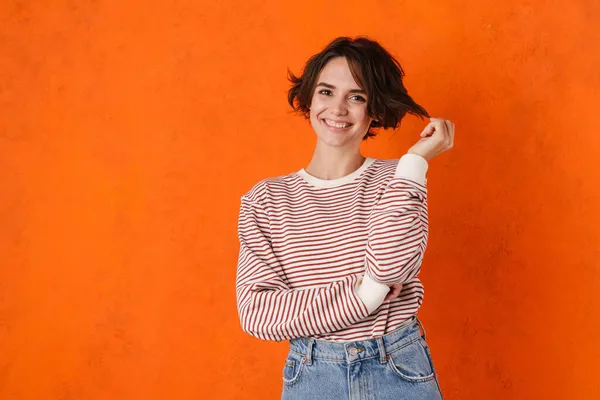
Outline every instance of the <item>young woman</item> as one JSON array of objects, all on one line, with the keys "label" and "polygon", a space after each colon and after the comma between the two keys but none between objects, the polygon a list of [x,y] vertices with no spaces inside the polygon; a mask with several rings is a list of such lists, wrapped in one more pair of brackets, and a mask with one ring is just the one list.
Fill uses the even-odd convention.
[{"label": "young woman", "polygon": [[339,37],[309,59],[301,76],[289,75],[292,85],[288,95],[289,105],[309,119],[317,139],[312,159],[306,168],[290,174],[262,180],[241,197],[238,231],[240,248],[236,277],[236,299],[242,330],[262,340],[289,340],[290,348],[283,370],[283,399],[438,399],[442,397],[423,327],[416,315],[422,302],[423,287],[418,277],[428,238],[426,175],[429,160],[454,146],[454,123],[433,117],[421,133],[421,138],[399,159],[385,160],[362,156],[360,142],[374,136],[373,128],[397,128],[407,112],[422,118],[430,115],[409,96],[402,80],[404,73],[399,63],[378,43],[365,37],[351,38]]}]

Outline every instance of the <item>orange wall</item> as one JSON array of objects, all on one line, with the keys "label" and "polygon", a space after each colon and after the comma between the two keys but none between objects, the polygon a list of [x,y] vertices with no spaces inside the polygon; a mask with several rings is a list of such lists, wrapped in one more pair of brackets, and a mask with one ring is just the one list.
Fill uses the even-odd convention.
[{"label": "orange wall", "polygon": [[[600,103],[600,7],[597,2],[419,2],[317,2],[289,5],[273,0],[255,2],[129,1],[128,5],[99,1],[0,2],[0,399],[249,399],[278,398],[287,343],[263,342],[242,333],[236,311],[234,283],[238,248],[236,232],[239,197],[261,178],[289,173],[308,165],[315,139],[308,122],[290,114],[286,101],[286,67],[299,74],[305,60],[336,36],[366,34],[386,46],[404,65],[408,90],[432,115],[456,122],[456,147],[431,162],[429,171],[430,239],[422,274],[427,293],[421,313],[446,399],[600,399],[597,378],[600,355],[600,245],[598,108]],[[425,122],[409,116],[397,132],[385,132],[364,147],[366,156],[398,159],[416,140]]]}]

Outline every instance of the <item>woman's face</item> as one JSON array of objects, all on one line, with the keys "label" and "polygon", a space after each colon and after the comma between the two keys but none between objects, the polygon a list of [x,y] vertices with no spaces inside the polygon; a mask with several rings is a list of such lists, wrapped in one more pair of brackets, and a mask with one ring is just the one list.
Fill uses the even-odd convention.
[{"label": "woman's face", "polygon": [[321,71],[317,80],[310,107],[310,122],[320,141],[329,146],[340,147],[360,147],[361,142],[369,127],[372,120],[367,113],[367,95],[354,80],[345,57],[337,57],[330,60]]}]

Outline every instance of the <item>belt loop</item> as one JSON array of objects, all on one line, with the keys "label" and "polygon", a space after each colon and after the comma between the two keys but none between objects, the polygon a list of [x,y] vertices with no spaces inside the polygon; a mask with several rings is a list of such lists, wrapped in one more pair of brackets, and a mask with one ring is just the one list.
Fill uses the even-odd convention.
[{"label": "belt loop", "polygon": [[418,323],[423,333],[422,336],[423,340],[426,340],[426,332],[424,327],[420,319],[419,319],[417,315],[415,315],[416,322]]},{"label": "belt loop", "polygon": [[386,353],[384,341],[382,336],[381,336],[376,337],[376,338],[379,350],[380,358],[380,363],[385,363],[387,360],[387,355]]},{"label": "belt loop", "polygon": [[305,356],[307,365],[311,365],[312,363],[312,353],[313,349],[314,339],[310,338],[308,338],[307,348],[307,352]]}]

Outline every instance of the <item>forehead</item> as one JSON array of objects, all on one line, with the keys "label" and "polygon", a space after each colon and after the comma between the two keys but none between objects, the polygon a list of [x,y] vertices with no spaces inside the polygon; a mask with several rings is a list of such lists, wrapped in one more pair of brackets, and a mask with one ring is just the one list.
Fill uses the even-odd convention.
[{"label": "forehead", "polygon": [[348,63],[345,57],[335,57],[326,64],[321,71],[319,76],[318,81],[328,83],[340,87],[355,89],[359,89],[360,87],[353,77]]}]

